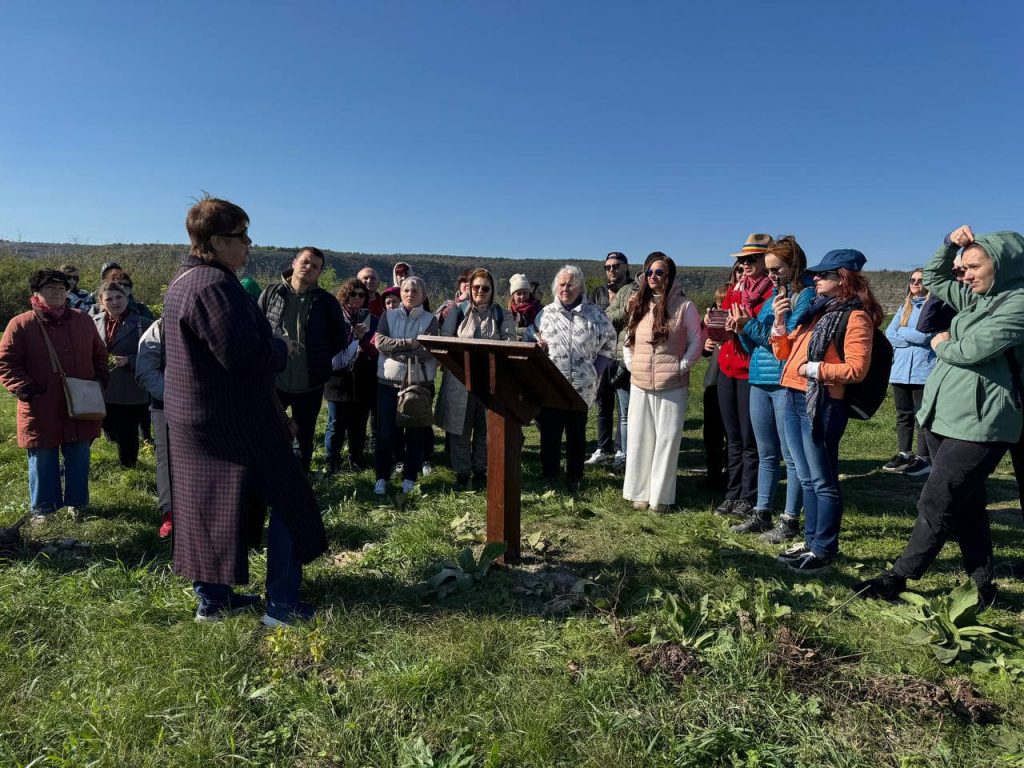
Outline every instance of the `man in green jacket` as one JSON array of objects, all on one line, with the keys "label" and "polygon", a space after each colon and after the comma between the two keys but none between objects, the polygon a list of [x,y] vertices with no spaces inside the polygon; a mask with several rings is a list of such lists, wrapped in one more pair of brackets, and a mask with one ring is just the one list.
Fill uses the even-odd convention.
[{"label": "man in green jacket", "polygon": [[[931,293],[958,311],[948,332],[936,334],[931,343],[938,359],[925,385],[918,423],[926,430],[934,467],[919,497],[917,520],[906,548],[891,570],[853,586],[858,595],[895,600],[906,587],[906,579],[920,579],[952,536],[960,546],[965,569],[977,585],[983,606],[992,603],[997,592],[992,580],[993,553],[984,484],[1011,445],[1021,439],[1023,386],[1020,367],[1024,352],[1024,236],[1012,231],[975,236],[966,224],[950,234],[924,270],[924,283]],[[952,276],[953,261],[962,248],[963,285]]]}]

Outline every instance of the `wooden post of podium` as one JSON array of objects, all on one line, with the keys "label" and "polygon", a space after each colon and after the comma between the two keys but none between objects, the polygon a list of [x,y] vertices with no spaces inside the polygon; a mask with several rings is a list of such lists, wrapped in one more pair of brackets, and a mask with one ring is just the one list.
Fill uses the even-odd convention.
[{"label": "wooden post of podium", "polygon": [[521,551],[520,529],[522,428],[536,417],[542,406],[585,411],[584,402],[537,344],[448,337],[419,336],[420,343],[488,409],[488,438],[487,541],[505,541],[508,547],[503,561],[510,563],[519,562]]}]

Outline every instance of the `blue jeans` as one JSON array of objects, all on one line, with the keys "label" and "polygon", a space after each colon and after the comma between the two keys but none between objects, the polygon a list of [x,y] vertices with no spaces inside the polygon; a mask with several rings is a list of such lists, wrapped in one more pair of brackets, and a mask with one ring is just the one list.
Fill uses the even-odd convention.
[{"label": "blue jeans", "polygon": [[[266,583],[267,613],[277,618],[284,618],[298,606],[303,564],[295,554],[291,536],[279,513],[271,509],[267,538],[267,558]],[[231,585],[197,581],[193,581],[193,589],[201,603],[228,606],[233,592]]]},{"label": "blue jeans", "polygon": [[805,519],[805,543],[816,556],[832,559],[838,552],[838,543],[842,512],[842,501],[838,475],[838,446],[847,424],[847,410],[845,401],[835,400],[826,395],[819,409],[820,429],[812,435],[812,425],[806,411],[805,393],[796,390],[786,389],[785,435],[802,490]]},{"label": "blue jeans", "polygon": [[756,508],[765,511],[771,510],[780,475],[780,455],[787,468],[787,484],[784,514],[793,518],[799,517],[802,500],[802,490],[797,478],[797,474],[785,436],[785,418],[787,390],[780,386],[752,385],[750,397],[750,415],[758,449],[759,459]]},{"label": "blue jeans", "polygon": [[616,389],[616,396],[619,409],[619,425],[620,447],[621,452],[625,455],[627,450],[628,415],[628,411],[630,396],[630,392],[628,388],[624,389]]},{"label": "blue jeans", "polygon": [[[28,449],[28,472],[31,508],[34,514],[47,514],[52,513],[64,506],[85,507],[89,502],[88,481],[90,458],[90,441],[77,441],[50,448]],[[62,494],[60,454],[63,454],[63,469],[64,485]]]}]

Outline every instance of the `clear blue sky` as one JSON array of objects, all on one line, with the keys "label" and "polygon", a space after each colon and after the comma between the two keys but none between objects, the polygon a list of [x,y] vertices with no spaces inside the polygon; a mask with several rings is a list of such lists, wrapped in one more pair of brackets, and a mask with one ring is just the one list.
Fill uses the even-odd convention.
[{"label": "clear blue sky", "polygon": [[184,210],[203,189],[246,207],[256,243],[384,253],[427,252],[485,257],[599,259],[609,250],[623,250],[636,262],[653,249],[665,250],[683,264],[725,264],[749,232],[794,233],[813,257],[833,247],[858,247],[869,256],[868,268],[903,268],[925,260],[946,230],[966,221],[979,230],[1024,229],[1024,2],[602,2],[447,0],[328,2],[34,2],[1,4],[0,238],[38,241],[185,242]]}]

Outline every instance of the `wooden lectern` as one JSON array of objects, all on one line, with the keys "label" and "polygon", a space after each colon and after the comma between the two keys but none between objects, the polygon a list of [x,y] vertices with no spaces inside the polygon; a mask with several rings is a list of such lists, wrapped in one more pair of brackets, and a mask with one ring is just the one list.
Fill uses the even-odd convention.
[{"label": "wooden lectern", "polygon": [[532,343],[419,335],[418,341],[488,409],[488,435],[487,541],[505,541],[508,546],[504,562],[517,562],[520,558],[520,507],[522,427],[534,419],[543,406],[584,411],[587,405],[537,344]]}]

